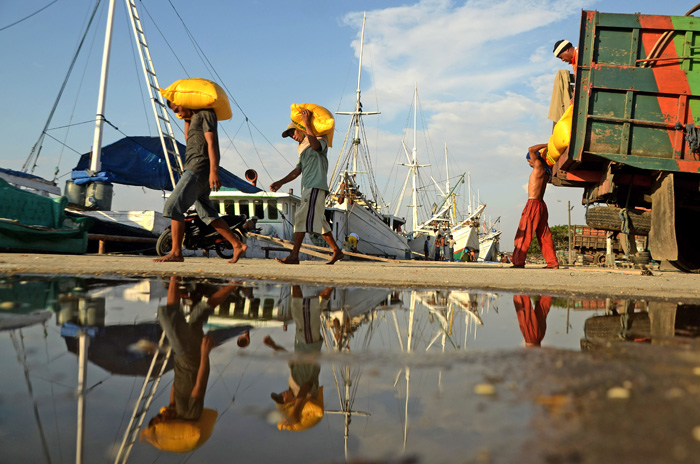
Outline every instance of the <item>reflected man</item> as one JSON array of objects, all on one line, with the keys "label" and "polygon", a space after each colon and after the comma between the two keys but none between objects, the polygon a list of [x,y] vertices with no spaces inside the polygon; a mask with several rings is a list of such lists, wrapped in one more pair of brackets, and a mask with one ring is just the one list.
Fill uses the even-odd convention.
[{"label": "reflected man", "polygon": [[552,300],[552,296],[532,296],[535,303],[533,310],[532,301],[528,295],[514,295],[513,300],[521,332],[525,341],[526,347],[537,347],[541,346],[541,342],[545,335],[546,329],[546,319],[551,306]]},{"label": "reflected man", "polygon": [[[329,302],[333,289],[329,287],[324,289],[318,296],[304,298],[300,286],[294,285],[292,289],[292,298],[291,302],[292,314],[296,326],[294,352],[307,356],[320,353],[323,343],[321,332],[321,312],[329,309]],[[320,393],[319,381],[320,365],[312,360],[305,359],[300,362],[295,361],[289,363],[290,374],[288,384],[290,388],[280,393],[272,393],[271,397],[282,411],[289,411],[287,417],[278,424],[279,429],[292,427],[300,422],[303,409],[306,403],[319,399]],[[265,345],[277,351],[288,351],[276,343],[268,336],[264,340]]]}]

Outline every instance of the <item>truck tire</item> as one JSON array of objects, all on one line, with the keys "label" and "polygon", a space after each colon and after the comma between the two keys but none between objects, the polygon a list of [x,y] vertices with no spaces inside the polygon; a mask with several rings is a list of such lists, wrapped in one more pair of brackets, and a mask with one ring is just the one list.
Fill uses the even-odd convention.
[{"label": "truck tire", "polygon": [[651,261],[651,254],[647,251],[640,251],[637,256],[630,256],[630,260],[633,264],[648,265]]},{"label": "truck tire", "polygon": [[600,252],[595,254],[594,259],[594,263],[597,265],[605,265],[606,261],[606,254],[602,252]]},{"label": "truck tire", "polygon": [[164,256],[168,254],[172,249],[172,238],[171,231],[168,227],[159,237],[156,244],[156,251],[159,256]]},{"label": "truck tire", "polygon": [[[589,208],[586,214],[586,221],[589,227],[598,229],[618,232],[622,232],[622,221],[619,214],[623,209],[616,207],[593,207]],[[644,211],[628,210],[630,233],[635,235],[648,236],[651,226],[651,212]]]}]

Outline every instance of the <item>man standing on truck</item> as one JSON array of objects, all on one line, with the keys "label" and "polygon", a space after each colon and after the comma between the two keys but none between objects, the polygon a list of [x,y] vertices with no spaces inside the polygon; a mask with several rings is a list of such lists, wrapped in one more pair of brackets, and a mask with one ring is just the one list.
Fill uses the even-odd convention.
[{"label": "man standing on truck", "polygon": [[528,194],[529,198],[523,211],[516,235],[512,260],[514,268],[524,268],[526,256],[534,234],[536,235],[547,264],[546,269],[558,269],[559,265],[554,248],[552,236],[547,223],[548,219],[548,213],[546,205],[543,199],[546,187],[551,175],[551,170],[546,164],[542,150],[546,155],[547,143],[532,146],[528,149],[527,162],[533,169],[528,182]]},{"label": "man standing on truck", "polygon": [[567,40],[560,40],[555,43],[554,47],[553,52],[556,57],[560,59],[564,62],[571,64],[573,68],[574,75],[576,74],[576,70],[578,54],[578,50]]}]

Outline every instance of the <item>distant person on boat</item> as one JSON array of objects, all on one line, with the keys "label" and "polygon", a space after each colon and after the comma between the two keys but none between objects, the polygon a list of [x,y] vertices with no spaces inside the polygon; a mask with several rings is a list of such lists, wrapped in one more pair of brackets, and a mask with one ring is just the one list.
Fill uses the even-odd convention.
[{"label": "distant person on boat", "polygon": [[253,216],[245,222],[243,228],[248,232],[258,233],[261,229],[257,227],[258,216]]},{"label": "distant person on boat", "polygon": [[355,252],[357,252],[357,246],[359,241],[359,237],[358,234],[353,232],[348,235],[348,241],[350,249],[350,251]]},{"label": "distant person on boat", "polygon": [[449,235],[448,242],[448,248],[447,252],[449,253],[449,261],[453,262],[454,260],[454,248],[456,244],[456,242],[454,239],[453,235]]},{"label": "distant person on boat", "polygon": [[352,174],[352,180],[343,181],[340,185],[338,190],[339,192],[338,200],[338,204],[343,204],[347,196],[348,199],[348,205],[353,205],[354,202],[355,192],[357,188],[355,181],[356,181],[356,174]]},{"label": "distant person on boat", "polygon": [[520,329],[527,347],[539,347],[545,335],[546,329],[546,319],[551,307],[552,300],[552,296],[532,296],[535,302],[533,310],[532,301],[528,295],[513,295],[513,301],[517,316]]},{"label": "distant person on boat", "polygon": [[331,265],[345,256],[332,235],[332,231],[325,217],[325,200],[329,192],[327,179],[328,161],[327,157],[328,145],[327,135],[317,137],[314,133],[311,120],[312,112],[305,108],[301,113],[303,126],[307,128],[305,132],[297,128],[294,123],[290,123],[284,131],[282,137],[290,137],[298,143],[299,158],[296,167],[286,176],[270,185],[270,190],[275,193],[285,184],[292,181],[301,175],[302,195],[301,204],[296,213],[294,223],[294,247],[287,258],[276,258],[278,262],[285,264],[299,264],[299,251],[306,233],[320,234],[333,251],[331,259],[326,263]]},{"label": "distant person on boat", "polygon": [[424,244],[424,256],[426,261],[430,260],[429,259],[430,240],[430,236],[426,236],[426,238]]},{"label": "distant person on boat", "polygon": [[[315,357],[320,353],[323,346],[323,338],[321,332],[321,312],[328,310],[333,288],[327,287],[319,293],[305,298],[299,285],[293,285],[291,295],[291,310],[296,329],[294,343],[295,360],[289,362],[289,371],[288,388],[280,393],[270,393],[272,399],[285,417],[278,422],[278,428],[298,431],[316,424],[303,424],[303,412],[309,402],[314,403],[323,411],[323,398],[319,380],[321,366],[316,362]],[[263,343],[277,352],[287,352],[285,348],[277,344],[270,336],[265,336]]]},{"label": "distant person on boat", "polygon": [[442,234],[438,233],[438,234],[435,241],[435,248],[434,261],[438,261],[442,260],[442,250],[444,243],[444,239],[442,236]]},{"label": "distant person on boat", "polygon": [[526,158],[528,163],[532,168],[532,172],[529,178],[528,187],[528,194],[529,198],[523,211],[516,235],[512,260],[514,268],[524,268],[526,256],[533,237],[537,237],[544,257],[547,263],[546,269],[558,269],[559,265],[554,247],[552,236],[548,224],[548,213],[546,205],[543,199],[546,187],[551,175],[551,171],[548,167],[540,150],[546,150],[548,144],[539,144],[529,148]]},{"label": "distant person on boat", "polygon": [[204,223],[212,226],[220,234],[232,244],[233,256],[229,263],[236,263],[248,248],[233,233],[227,223],[219,216],[216,208],[209,197],[211,190],[218,191],[222,184],[218,173],[220,157],[217,126],[218,122],[215,112],[211,109],[193,110],[167,101],[167,105],[185,121],[184,128],[186,143],[186,156],[183,174],[165,204],[162,216],[171,219],[172,249],[167,255],[152,260],[158,262],[180,262],[184,261],[181,249],[185,230],[185,212],[194,204],[199,217]]}]

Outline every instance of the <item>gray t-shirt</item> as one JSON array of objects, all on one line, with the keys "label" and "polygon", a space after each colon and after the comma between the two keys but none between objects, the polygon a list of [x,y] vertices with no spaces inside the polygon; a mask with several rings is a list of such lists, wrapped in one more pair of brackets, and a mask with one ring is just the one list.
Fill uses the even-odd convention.
[{"label": "gray t-shirt", "polygon": [[300,153],[298,162],[296,167],[301,169],[302,173],[302,190],[306,189],[317,188],[325,191],[329,190],[327,178],[328,164],[327,154],[328,148],[328,144],[326,140],[319,137],[318,140],[321,146],[321,150],[317,151],[308,146]]},{"label": "gray t-shirt", "polygon": [[189,129],[186,148],[186,159],[184,169],[192,171],[199,175],[209,176],[210,170],[210,164],[208,152],[208,145],[204,135],[206,131],[214,133],[215,140],[218,140],[217,127],[217,119],[214,110],[207,109],[205,110],[198,110],[191,119]]}]

